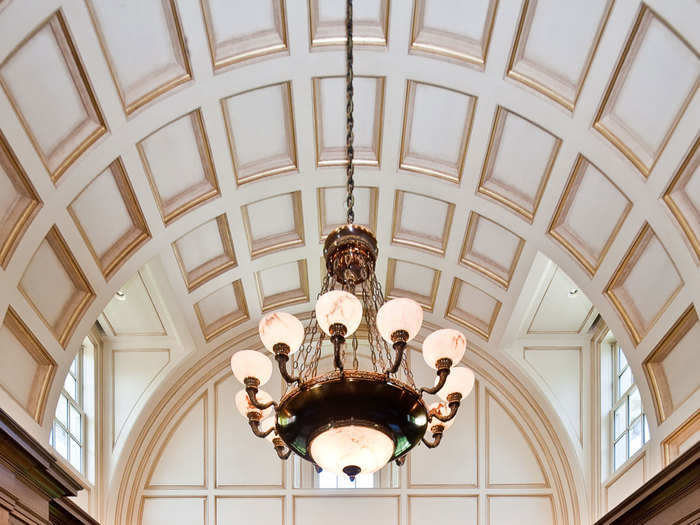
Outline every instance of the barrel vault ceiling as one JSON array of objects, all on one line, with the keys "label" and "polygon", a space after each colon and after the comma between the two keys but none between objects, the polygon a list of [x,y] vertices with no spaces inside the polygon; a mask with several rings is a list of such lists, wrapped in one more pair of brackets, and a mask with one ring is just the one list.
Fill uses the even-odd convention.
[{"label": "barrel vault ceiling", "polygon": [[[127,3],[90,0],[0,0],[0,341],[0,403],[32,433],[46,440],[56,397],[74,352],[100,313],[112,332],[170,335],[168,330],[183,332],[194,353],[212,350],[256,323],[262,313],[279,307],[297,313],[310,311],[322,277],[321,241],[343,218],[343,2],[184,0]],[[356,4],[356,217],[376,231],[380,247],[378,272],[389,296],[410,296],[422,303],[428,322],[462,328],[472,343],[498,356],[521,317],[513,314],[536,255],[541,251],[562,270],[548,275],[548,290],[567,293],[572,279],[590,302],[579,312],[566,311],[557,295],[543,302],[524,330],[540,334],[581,330],[595,308],[623,342],[636,377],[644,378],[643,361],[688,355],[690,338],[700,330],[696,310],[700,300],[700,181],[698,141],[700,62],[700,4],[693,0],[589,1],[576,6],[552,0],[405,1],[367,0]],[[147,312],[135,319],[110,302],[119,289],[136,298],[148,293],[137,271],[153,259],[177,313],[167,322]],[[673,392],[642,384],[645,407],[667,405],[650,424],[676,425],[689,414],[674,414]],[[680,366],[673,377],[693,392],[698,378]]]}]

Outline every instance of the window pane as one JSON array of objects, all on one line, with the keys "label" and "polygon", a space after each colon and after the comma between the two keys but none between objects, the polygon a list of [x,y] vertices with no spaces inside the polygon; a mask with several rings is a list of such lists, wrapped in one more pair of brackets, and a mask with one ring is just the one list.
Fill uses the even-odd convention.
[{"label": "window pane", "polygon": [[76,470],[81,471],[82,457],[82,451],[80,446],[78,442],[77,442],[71,438],[70,441],[70,463]]},{"label": "window pane", "polygon": [[355,488],[355,483],[354,481],[350,481],[348,476],[344,475],[338,475],[337,478],[337,488],[341,489],[354,488]]},{"label": "window pane", "polygon": [[68,455],[68,436],[65,430],[58,424],[54,424],[55,449],[61,456],[67,459]]},{"label": "window pane", "polygon": [[334,474],[326,471],[322,471],[322,472],[318,474],[319,484],[319,488],[325,488],[323,489],[332,488],[337,488],[337,476]]},{"label": "window pane", "polygon": [[614,415],[614,438],[616,439],[626,430],[627,426],[627,399],[615,410]]},{"label": "window pane", "polygon": [[644,424],[644,443],[648,442],[650,438],[650,432],[646,415],[643,416]]},{"label": "window pane", "polygon": [[642,419],[640,418],[634,422],[630,428],[629,439],[629,449],[630,456],[636,453],[642,446]]},{"label": "window pane", "polygon": [[56,418],[62,423],[67,426],[68,424],[68,403],[66,397],[62,394],[60,394],[57,406],[56,413]]},{"label": "window pane", "polygon": [[617,352],[618,358],[618,368],[617,372],[619,376],[621,371],[625,369],[628,365],[627,361],[621,348],[621,347],[618,346]]},{"label": "window pane", "polygon": [[629,389],[633,382],[631,370],[628,366],[618,379],[618,398],[621,396]]},{"label": "window pane", "polygon": [[627,437],[625,433],[614,445],[614,470],[616,470],[628,459],[627,452]]},{"label": "window pane", "polygon": [[73,376],[77,377],[78,373],[78,358],[80,354],[77,354],[70,366],[70,371]]},{"label": "window pane", "polygon": [[64,384],[64,389],[73,399],[77,401],[77,383],[75,379],[69,374],[67,374]]},{"label": "window pane", "polygon": [[69,430],[72,435],[80,441],[81,441],[81,415],[79,411],[72,405],[70,405],[70,419]]},{"label": "window pane", "polygon": [[355,486],[358,488],[374,488],[374,474],[359,474],[356,478]]},{"label": "window pane", "polygon": [[642,411],[642,407],[640,394],[637,388],[634,388],[629,397],[629,416],[630,422],[636,419],[640,415]]}]

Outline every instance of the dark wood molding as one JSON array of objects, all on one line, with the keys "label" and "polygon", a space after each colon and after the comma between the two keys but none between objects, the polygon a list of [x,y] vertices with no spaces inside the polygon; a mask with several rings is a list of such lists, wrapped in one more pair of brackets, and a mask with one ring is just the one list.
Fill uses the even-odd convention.
[{"label": "dark wood molding", "polygon": [[683,454],[647,482],[602,518],[594,525],[641,525],[646,523],[664,525],[688,525],[700,523],[700,441]]},{"label": "dark wood molding", "polygon": [[49,517],[51,525],[98,525],[100,524],[79,507],[71,500],[64,498],[51,500],[49,507]]},{"label": "dark wood molding", "polygon": [[23,429],[4,411],[0,408],[0,523],[8,523],[2,519],[9,519],[9,523],[20,523],[42,525],[50,524],[63,525],[100,525],[96,521],[69,499],[83,489],[81,482],[68,470],[43,446]]},{"label": "dark wood molding", "polygon": [[23,429],[4,411],[0,408],[0,460],[19,478],[23,480],[49,498],[57,498],[76,495],[83,488],[80,482],[72,475],[59,465],[57,459]]}]

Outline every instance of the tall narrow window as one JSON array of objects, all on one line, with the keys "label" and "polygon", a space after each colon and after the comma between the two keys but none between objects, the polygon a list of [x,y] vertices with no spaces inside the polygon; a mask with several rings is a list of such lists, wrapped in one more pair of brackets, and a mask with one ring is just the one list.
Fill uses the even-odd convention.
[{"label": "tall narrow window", "polygon": [[613,371],[613,405],[610,413],[612,445],[612,470],[617,471],[627,460],[638,452],[649,439],[650,435],[646,417],[643,411],[640,393],[634,381],[631,369],[620,346],[616,343],[612,343]]},{"label": "tall narrow window", "polygon": [[82,346],[72,362],[59,397],[50,439],[52,447],[77,470],[85,474],[85,434],[86,419],[84,409],[84,380],[83,349]]}]

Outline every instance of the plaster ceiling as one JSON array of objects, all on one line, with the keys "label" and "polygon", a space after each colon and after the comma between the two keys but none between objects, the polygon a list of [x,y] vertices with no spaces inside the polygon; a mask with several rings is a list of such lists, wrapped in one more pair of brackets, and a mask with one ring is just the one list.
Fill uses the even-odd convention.
[{"label": "plaster ceiling", "polygon": [[[262,312],[282,307],[296,313],[309,311],[321,283],[321,240],[342,218],[343,47],[342,2],[197,2],[5,1],[0,2],[0,204],[0,312],[5,312],[1,338],[23,358],[22,375],[6,361],[0,369],[0,404],[36,435],[47,436],[54,402],[73,353],[100,313],[126,330],[163,331],[156,309],[134,324],[108,303],[119,289],[146,295],[134,274],[149,260],[158,258],[196,353],[210,351],[256,323]],[[564,3],[555,1],[395,2],[367,0],[356,5],[357,218],[376,230],[380,249],[378,274],[389,295],[409,295],[422,302],[428,322],[460,326],[474,344],[500,356],[523,286],[538,251],[562,268],[550,281],[551,290],[565,290],[575,282],[589,302],[574,312],[559,307],[562,298],[544,299],[530,326],[535,332],[580,331],[595,306],[623,343],[636,377],[643,377],[642,362],[693,304],[700,304],[700,211],[698,161],[700,5],[692,0]],[[42,385],[39,396],[27,396],[27,385]],[[653,393],[643,384],[644,404],[652,403]]]}]

